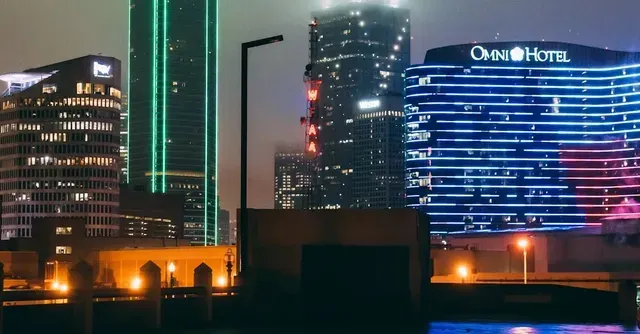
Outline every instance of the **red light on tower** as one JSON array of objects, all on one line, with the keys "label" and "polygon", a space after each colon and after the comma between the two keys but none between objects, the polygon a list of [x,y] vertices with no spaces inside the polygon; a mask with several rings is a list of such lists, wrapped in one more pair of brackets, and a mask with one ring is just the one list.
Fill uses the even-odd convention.
[{"label": "red light on tower", "polygon": [[310,101],[316,101],[318,96],[318,89],[308,89],[307,94],[307,99]]}]

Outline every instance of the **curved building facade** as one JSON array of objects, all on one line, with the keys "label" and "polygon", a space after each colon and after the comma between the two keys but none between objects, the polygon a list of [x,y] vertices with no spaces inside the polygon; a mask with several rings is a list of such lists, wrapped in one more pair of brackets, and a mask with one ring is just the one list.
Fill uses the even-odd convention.
[{"label": "curved building facade", "polygon": [[46,223],[46,218],[77,218],[86,219],[87,235],[92,236],[117,236],[119,225],[119,166],[119,129],[121,102],[120,79],[120,61],[114,58],[98,56],[88,56],[21,72],[0,75],[0,81],[9,86],[0,96],[0,199],[2,203],[2,238],[31,237],[32,223]]},{"label": "curved building facade", "polygon": [[640,54],[607,50],[571,44],[551,42],[503,42],[451,46],[427,51],[424,64],[407,68],[405,106],[407,133],[406,155],[407,205],[430,213],[433,231],[445,232],[467,229],[493,229],[521,227],[600,225],[608,220],[634,218],[640,213],[640,127]]}]

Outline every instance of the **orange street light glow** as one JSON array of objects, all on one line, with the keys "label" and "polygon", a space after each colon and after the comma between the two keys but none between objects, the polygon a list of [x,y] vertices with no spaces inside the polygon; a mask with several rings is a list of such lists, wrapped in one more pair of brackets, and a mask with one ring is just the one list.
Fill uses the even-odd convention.
[{"label": "orange street light glow", "polygon": [[467,267],[463,265],[458,267],[458,273],[463,279],[467,277],[469,273]]},{"label": "orange street light glow", "polygon": [[517,243],[519,247],[524,249],[528,247],[528,240],[526,239],[519,239]]}]

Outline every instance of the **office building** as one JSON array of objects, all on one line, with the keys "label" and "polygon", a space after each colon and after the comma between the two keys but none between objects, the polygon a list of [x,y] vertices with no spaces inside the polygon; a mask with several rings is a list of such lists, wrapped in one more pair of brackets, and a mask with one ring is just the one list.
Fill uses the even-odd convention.
[{"label": "office building", "polygon": [[596,226],[622,219],[637,218],[639,212],[640,182],[639,147],[640,129],[636,129],[640,116],[640,54],[616,51],[557,42],[502,42],[450,46],[427,51],[424,64],[413,66],[406,71],[407,181],[407,205],[430,213],[434,231],[443,232],[466,229],[498,229],[519,227]]},{"label": "office building", "polygon": [[274,209],[310,209],[312,191],[311,184],[313,172],[314,160],[308,156],[305,152],[292,150],[281,150],[275,154],[275,163],[274,170],[275,174],[274,183]]},{"label": "office building", "polygon": [[45,218],[78,219],[85,221],[88,236],[117,236],[119,227],[119,162],[121,93],[120,61],[114,58],[98,56],[83,57],[20,72],[0,75],[0,80],[9,86],[0,97],[0,196],[2,204],[2,238],[30,237],[35,219]]},{"label": "office building", "polygon": [[216,243],[218,202],[217,197],[217,8],[217,0],[185,1],[130,0],[129,119],[128,178],[132,185],[142,185],[151,192],[182,194],[185,198],[184,237],[192,240],[194,245],[211,245]]},{"label": "office building", "polygon": [[404,115],[403,98],[400,94],[394,96],[381,96],[358,101],[355,108],[353,128],[354,165],[353,172],[353,188],[352,192],[354,207],[359,208],[383,209],[388,208],[405,208],[404,131]]},{"label": "office building", "polygon": [[120,211],[121,215],[120,224],[120,237],[127,237],[170,239],[182,239],[184,227],[184,195],[176,193],[154,193],[137,189],[122,185],[120,191]]},{"label": "office building", "polygon": [[230,245],[230,214],[228,210],[220,209],[218,215],[218,245]]},{"label": "office building", "polygon": [[403,73],[410,63],[410,32],[409,11],[384,5],[360,3],[349,3],[314,13],[317,18],[317,28],[319,36],[317,63],[313,71],[315,78],[322,81],[319,94],[318,108],[320,119],[319,145],[320,149],[320,202],[322,207],[329,209],[348,208],[352,206],[352,181],[354,149],[353,136],[353,126],[356,102],[366,98],[392,93],[403,94]]}]

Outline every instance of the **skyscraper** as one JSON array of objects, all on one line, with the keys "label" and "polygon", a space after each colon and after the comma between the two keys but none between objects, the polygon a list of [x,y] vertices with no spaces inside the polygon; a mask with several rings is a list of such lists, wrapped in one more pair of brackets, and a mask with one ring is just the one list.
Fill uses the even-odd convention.
[{"label": "skyscraper", "polygon": [[120,61],[114,58],[99,56],[87,56],[20,72],[0,75],[0,80],[8,84],[8,89],[0,94],[0,201],[2,205],[2,238],[31,237],[33,224],[43,223],[48,218],[80,219],[86,221],[86,231],[89,236],[117,236],[119,227],[119,133],[121,101],[121,90]]},{"label": "skyscraper", "polygon": [[351,3],[316,12],[319,40],[318,61],[313,73],[322,81],[319,96],[320,134],[320,202],[322,207],[330,209],[352,207],[353,139],[353,126],[356,102],[365,98],[403,92],[403,73],[410,63],[410,32],[409,11],[384,5],[357,3]]},{"label": "skyscraper", "polygon": [[217,236],[219,245],[227,245],[231,244],[230,241],[230,213],[228,210],[220,209],[218,215],[218,234]]},{"label": "skyscraper", "polygon": [[401,208],[405,207],[404,132],[404,103],[402,95],[382,96],[362,100],[357,103],[354,117],[353,136],[354,143],[353,204],[355,208],[373,208],[377,209],[392,208]]},{"label": "skyscraper", "polygon": [[184,232],[185,238],[190,238],[193,244],[215,244],[217,240],[217,109],[217,22],[218,4],[216,0],[130,0],[129,123],[129,181],[134,185],[143,185],[152,192],[175,192],[185,195],[185,211]]},{"label": "skyscraper", "polygon": [[275,175],[274,184],[274,209],[309,209],[311,204],[310,202],[312,193],[311,184],[313,172],[313,160],[305,153],[300,151],[286,150],[281,150],[275,154],[275,162],[274,171]]},{"label": "skyscraper", "polygon": [[407,69],[406,96],[407,155],[406,164],[408,206],[429,213],[434,232],[443,233],[465,229],[493,229],[528,227],[606,226],[617,220],[637,220],[640,215],[640,136],[639,121],[640,53],[623,52],[565,43],[532,41],[516,41],[447,46],[427,51],[423,63]]}]

